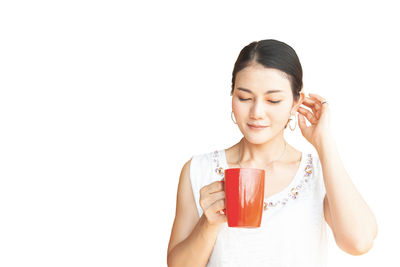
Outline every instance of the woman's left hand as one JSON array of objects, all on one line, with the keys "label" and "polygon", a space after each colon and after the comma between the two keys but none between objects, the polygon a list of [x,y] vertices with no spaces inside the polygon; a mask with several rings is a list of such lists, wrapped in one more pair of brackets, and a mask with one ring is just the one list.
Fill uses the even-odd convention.
[{"label": "woman's left hand", "polygon": [[[307,107],[311,108],[312,112],[307,109],[300,107],[298,109],[299,114],[298,115],[299,126],[303,136],[317,149],[318,149],[324,140],[332,138],[330,127],[330,115],[329,104],[327,103],[321,104],[326,100],[318,95],[309,93],[309,97],[305,97],[302,103]],[[307,127],[305,117],[312,124]]]}]

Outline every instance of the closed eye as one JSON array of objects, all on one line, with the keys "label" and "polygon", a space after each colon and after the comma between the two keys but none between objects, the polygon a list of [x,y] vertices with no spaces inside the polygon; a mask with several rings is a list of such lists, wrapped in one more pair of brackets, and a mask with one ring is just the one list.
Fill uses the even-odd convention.
[{"label": "closed eye", "polygon": [[[282,101],[275,101],[269,100],[269,102],[276,104]],[[245,101],[250,100],[252,99],[244,99],[239,97],[240,102],[241,101]]]}]

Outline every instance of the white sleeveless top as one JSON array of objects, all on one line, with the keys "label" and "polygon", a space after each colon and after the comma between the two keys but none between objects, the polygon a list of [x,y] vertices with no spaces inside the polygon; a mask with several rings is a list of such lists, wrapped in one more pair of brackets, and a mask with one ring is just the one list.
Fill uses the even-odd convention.
[{"label": "white sleeveless top", "polygon": [[[324,218],[323,201],[326,193],[319,157],[302,152],[302,157],[300,165],[294,178],[286,188],[264,199],[264,209],[260,228],[242,228],[228,227],[227,222],[223,223],[218,234],[214,247],[208,262],[207,266],[218,267],[250,266],[255,267],[259,266],[268,267],[311,267],[316,266],[321,267],[326,266],[327,254],[327,225]],[[220,181],[224,176],[224,169],[229,168],[226,158],[224,149],[209,153],[193,155],[190,166],[190,178],[197,209],[201,218],[203,211],[199,203],[201,188],[215,181]]]}]

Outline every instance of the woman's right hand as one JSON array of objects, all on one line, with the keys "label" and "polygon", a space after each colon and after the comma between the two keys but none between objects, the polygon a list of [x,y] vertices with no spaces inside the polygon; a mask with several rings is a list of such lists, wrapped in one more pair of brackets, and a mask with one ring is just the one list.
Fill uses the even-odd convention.
[{"label": "woman's right hand", "polygon": [[226,207],[225,204],[225,200],[224,181],[216,181],[205,186],[200,189],[200,198],[199,202],[201,207],[209,225],[218,225],[222,223],[227,222],[226,214],[221,214]]}]

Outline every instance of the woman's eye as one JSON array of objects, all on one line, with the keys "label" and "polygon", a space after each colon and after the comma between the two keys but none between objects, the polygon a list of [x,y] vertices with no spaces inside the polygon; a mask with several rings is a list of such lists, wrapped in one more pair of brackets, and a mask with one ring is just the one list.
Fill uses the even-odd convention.
[{"label": "woman's eye", "polygon": [[[268,101],[274,104],[276,104],[282,101],[274,101],[270,100]],[[241,101],[245,101],[250,100],[252,99],[248,99],[240,98],[239,96],[239,100]]]}]

